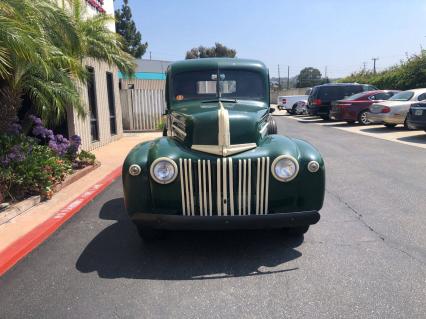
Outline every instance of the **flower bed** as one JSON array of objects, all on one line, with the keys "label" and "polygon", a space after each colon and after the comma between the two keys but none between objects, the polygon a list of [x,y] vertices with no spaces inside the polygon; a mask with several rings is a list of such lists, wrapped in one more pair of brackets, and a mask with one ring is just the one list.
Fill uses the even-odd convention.
[{"label": "flower bed", "polygon": [[55,134],[44,126],[40,119],[34,116],[30,116],[23,127],[19,124],[13,124],[8,132],[0,135],[0,201],[17,201],[35,195],[39,195],[44,199],[51,198],[57,185],[76,170],[95,164],[95,155],[79,149],[82,141],[79,136],[72,136],[69,140],[59,134]]}]

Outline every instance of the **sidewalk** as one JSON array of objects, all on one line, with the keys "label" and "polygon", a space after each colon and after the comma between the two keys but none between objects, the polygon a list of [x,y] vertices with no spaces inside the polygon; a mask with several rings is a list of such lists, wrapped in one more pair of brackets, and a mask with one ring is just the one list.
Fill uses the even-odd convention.
[{"label": "sidewalk", "polygon": [[101,166],[94,170],[75,182],[64,188],[54,195],[52,199],[41,203],[33,207],[22,214],[4,224],[0,225],[0,255],[21,238],[26,235],[51,218],[66,205],[97,183],[112,175],[119,176],[119,170],[129,150],[139,143],[153,139],[162,136],[158,131],[151,133],[139,133],[125,134],[123,138],[93,151],[96,156],[97,160],[101,162]]}]

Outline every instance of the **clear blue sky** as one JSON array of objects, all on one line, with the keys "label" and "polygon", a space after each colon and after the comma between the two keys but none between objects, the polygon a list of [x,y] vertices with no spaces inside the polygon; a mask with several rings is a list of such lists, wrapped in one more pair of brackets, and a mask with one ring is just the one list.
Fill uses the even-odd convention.
[{"label": "clear blue sky", "polygon": [[[379,70],[398,62],[408,54],[419,52],[421,46],[426,47],[426,0],[359,0],[355,1],[341,0],[223,0],[208,1],[200,0],[129,0],[133,15],[144,41],[148,41],[153,59],[174,60],[183,59],[186,51],[199,45],[212,46],[216,41],[237,50],[237,56],[241,58],[254,58],[264,61],[270,69],[271,76],[277,76],[277,64],[281,66],[281,76],[286,76],[287,65],[290,65],[290,76],[296,75],[305,66],[318,67],[323,74],[326,65],[329,77],[340,77],[362,68],[363,62],[367,62],[367,69],[372,67],[371,57],[379,57],[377,64]],[[115,8],[120,7],[123,0],[115,0]],[[148,51],[143,58],[149,58]]]}]

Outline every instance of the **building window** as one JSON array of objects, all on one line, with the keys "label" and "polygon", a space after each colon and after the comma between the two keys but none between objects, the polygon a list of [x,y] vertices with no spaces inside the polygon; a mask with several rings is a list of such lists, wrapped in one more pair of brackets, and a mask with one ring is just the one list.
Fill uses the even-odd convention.
[{"label": "building window", "polygon": [[109,108],[110,128],[111,135],[113,135],[117,134],[116,121],[115,97],[114,88],[113,75],[110,71],[106,73],[107,86],[108,102]]},{"label": "building window", "polygon": [[99,141],[98,115],[97,107],[96,86],[95,76],[95,72],[93,67],[87,67],[86,68],[89,74],[87,83],[88,97],[89,104],[90,120],[91,134],[91,138],[92,142]]}]

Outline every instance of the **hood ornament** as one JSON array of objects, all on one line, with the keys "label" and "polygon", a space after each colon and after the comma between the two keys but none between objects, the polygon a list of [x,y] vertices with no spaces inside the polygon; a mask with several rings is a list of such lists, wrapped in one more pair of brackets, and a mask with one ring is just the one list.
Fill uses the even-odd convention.
[{"label": "hood ornament", "polygon": [[230,127],[229,114],[228,110],[224,107],[223,103],[219,99],[218,122],[218,145],[192,145],[191,149],[203,152],[217,155],[225,157],[251,149],[256,148],[256,143],[236,144],[231,145],[230,140]]}]

